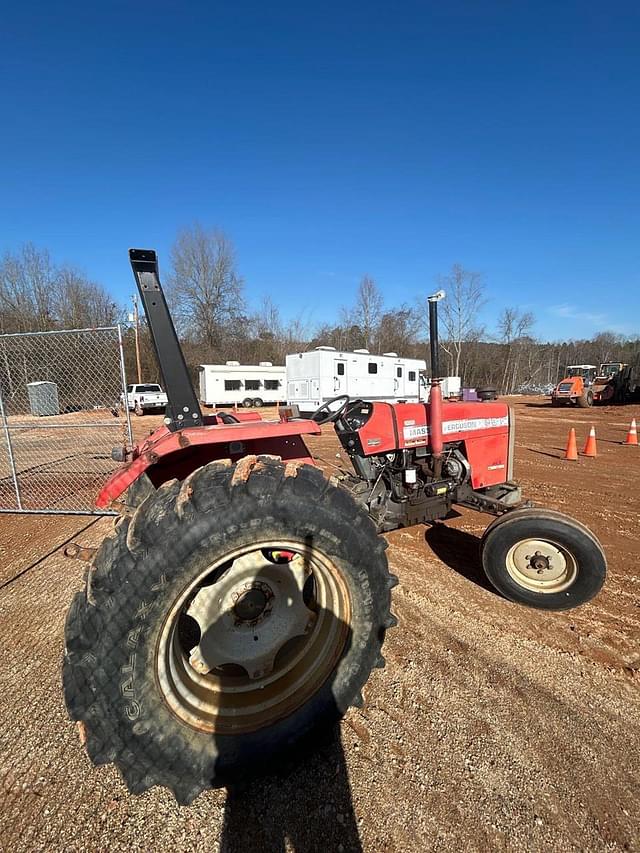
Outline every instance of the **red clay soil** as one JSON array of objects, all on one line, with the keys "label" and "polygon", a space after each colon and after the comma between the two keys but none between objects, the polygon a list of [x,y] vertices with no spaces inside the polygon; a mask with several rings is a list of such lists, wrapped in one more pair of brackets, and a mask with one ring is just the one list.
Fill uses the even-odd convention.
[{"label": "red clay soil", "polygon": [[[604,589],[594,602],[568,613],[548,614],[507,603],[485,583],[478,561],[478,538],[489,519],[466,510],[444,526],[418,527],[389,534],[388,561],[401,582],[392,595],[399,624],[385,642],[386,669],[375,671],[366,690],[365,708],[348,712],[339,737],[323,741],[317,753],[289,773],[250,784],[242,791],[204,793],[189,809],[177,807],[166,791],[155,789],[140,797],[130,797],[113,766],[93,768],[82,751],[73,725],[66,719],[59,682],[65,611],[82,578],[83,564],[46,553],[90,520],[47,520],[13,516],[0,518],[3,563],[0,584],[0,627],[3,652],[0,674],[0,850],[232,850],[365,851],[485,850],[639,850],[640,826],[640,524],[640,448],[622,446],[631,417],[640,418],[640,407],[557,410],[537,398],[517,398],[517,474],[529,499],[572,515],[591,527],[606,549],[610,572]],[[598,435],[598,458],[563,461],[568,428],[575,425],[580,450],[593,423]],[[330,427],[308,443],[328,472],[339,449]],[[77,538],[84,544],[97,544],[112,522],[103,518]],[[149,417],[133,421],[140,435],[160,419]]]}]

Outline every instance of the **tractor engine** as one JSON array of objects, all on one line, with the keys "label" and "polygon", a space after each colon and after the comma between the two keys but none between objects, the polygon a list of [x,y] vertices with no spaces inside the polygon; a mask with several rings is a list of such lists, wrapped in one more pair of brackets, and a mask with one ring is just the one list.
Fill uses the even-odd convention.
[{"label": "tractor engine", "polygon": [[445,518],[454,502],[497,515],[521,503],[520,489],[512,482],[514,438],[513,417],[510,408],[502,402],[465,403],[459,402],[444,403],[441,408],[442,453],[434,452],[431,424],[432,416],[430,403],[350,402],[335,423],[337,435],[353,466],[356,476],[346,475],[340,481],[367,510],[381,532]]}]

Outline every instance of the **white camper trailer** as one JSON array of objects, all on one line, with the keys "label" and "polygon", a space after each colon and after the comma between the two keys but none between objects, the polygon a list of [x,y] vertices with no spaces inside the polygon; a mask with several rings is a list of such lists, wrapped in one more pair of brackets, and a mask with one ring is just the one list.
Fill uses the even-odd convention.
[{"label": "white camper trailer", "polygon": [[[440,384],[442,396],[443,400],[452,399],[461,399],[462,393],[461,382],[461,378],[456,376],[443,377]],[[430,383],[430,379],[426,379],[426,384],[421,386],[421,393],[426,403],[429,400],[431,387]]]},{"label": "white camper trailer", "polygon": [[298,405],[301,415],[309,415],[324,402],[343,393],[355,399],[418,402],[424,395],[423,381],[420,374],[426,370],[425,360],[401,358],[395,353],[372,355],[366,350],[358,350],[351,352],[341,352],[332,347],[321,346],[312,351],[286,355],[287,403]]},{"label": "white camper trailer", "polygon": [[199,365],[199,381],[200,401],[206,406],[229,405],[237,404],[246,407],[257,407],[267,404],[284,403],[286,398],[286,372],[284,366],[275,366],[270,362],[261,362],[257,365],[243,365],[236,361],[229,361],[222,365]]}]

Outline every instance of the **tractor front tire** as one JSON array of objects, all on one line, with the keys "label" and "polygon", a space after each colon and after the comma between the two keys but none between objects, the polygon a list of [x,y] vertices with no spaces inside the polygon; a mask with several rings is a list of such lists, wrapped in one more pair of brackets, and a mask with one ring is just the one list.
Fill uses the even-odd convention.
[{"label": "tractor front tire", "polygon": [[492,523],[485,532],[481,544],[481,557],[484,571],[492,585],[509,600],[540,609],[553,610],[567,610],[586,603],[596,595],[604,584],[606,573],[606,559],[599,541],[589,529],[577,521],[553,510],[534,508],[525,508],[508,512]]},{"label": "tractor front tire", "polygon": [[66,704],[71,718],[79,722],[90,758],[95,764],[116,763],[130,791],[138,794],[156,785],[169,787],[181,804],[188,804],[204,789],[233,783],[292,760],[320,729],[336,723],[350,705],[362,705],[362,690],[373,668],[384,666],[381,649],[386,629],[396,624],[390,610],[390,591],[397,581],[388,571],[384,540],[377,535],[372,521],[347,493],[331,485],[317,468],[264,457],[247,457],[236,464],[213,462],[199,469],[182,482],[170,481],[144,499],[131,518],[124,517],[99,549],[87,575],[86,588],[75,596],[67,617],[63,679]]}]

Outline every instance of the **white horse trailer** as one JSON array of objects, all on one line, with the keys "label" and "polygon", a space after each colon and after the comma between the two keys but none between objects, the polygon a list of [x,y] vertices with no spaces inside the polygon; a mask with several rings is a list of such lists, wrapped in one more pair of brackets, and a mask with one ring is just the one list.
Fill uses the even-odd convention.
[{"label": "white horse trailer", "polygon": [[241,405],[245,407],[257,407],[267,404],[285,403],[286,373],[284,366],[275,366],[270,362],[261,362],[257,365],[243,365],[236,361],[229,361],[222,365],[199,365],[199,381],[200,401],[206,406],[233,405]]},{"label": "white horse trailer", "polygon": [[302,415],[308,415],[329,399],[345,393],[355,399],[416,402],[425,397],[422,375],[426,368],[425,360],[401,358],[395,353],[372,355],[366,350],[358,350],[351,352],[341,352],[332,347],[323,346],[311,351],[286,355],[287,401],[289,405],[297,405]]}]

